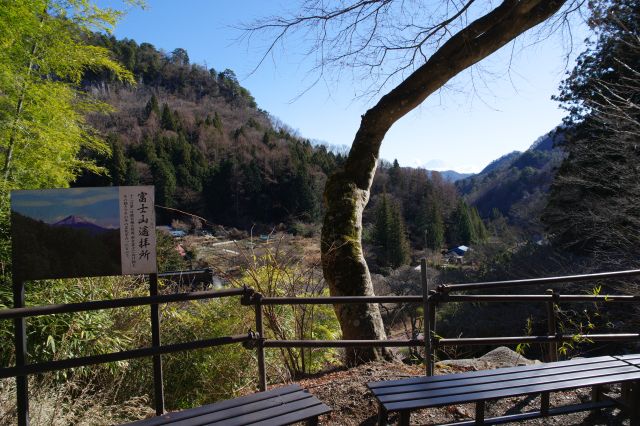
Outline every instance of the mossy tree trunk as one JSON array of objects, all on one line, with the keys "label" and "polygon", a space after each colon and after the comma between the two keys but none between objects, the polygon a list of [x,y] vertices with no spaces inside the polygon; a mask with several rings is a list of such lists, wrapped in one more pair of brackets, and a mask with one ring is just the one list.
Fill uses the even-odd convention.
[{"label": "mossy tree trunk", "polygon": [[[426,62],[386,95],[372,108],[362,116],[362,120],[343,169],[330,177],[326,185],[324,196],[326,207],[321,239],[322,261],[324,275],[334,296],[374,295],[373,287],[361,244],[362,230],[362,213],[369,199],[370,190],[379,156],[380,145],[386,133],[396,121],[419,105],[431,94],[460,72],[496,51],[527,30],[547,19],[559,10],[566,0],[505,0],[502,4],[456,33],[433,54]],[[336,305],[335,310],[340,323],[344,339],[385,339],[386,335],[378,306],[373,304],[356,305]],[[378,348],[358,348],[347,351],[347,363],[354,364],[391,357],[389,350]]]}]

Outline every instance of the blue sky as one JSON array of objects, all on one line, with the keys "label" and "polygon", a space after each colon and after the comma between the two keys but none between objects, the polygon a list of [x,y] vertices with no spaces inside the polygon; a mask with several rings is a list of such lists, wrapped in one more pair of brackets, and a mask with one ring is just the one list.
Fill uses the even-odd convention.
[{"label": "blue sky", "polygon": [[11,191],[11,206],[12,210],[32,218],[48,223],[54,223],[70,215],[81,216],[96,224],[106,228],[119,228],[119,187],[104,187],[102,188],[83,188]]},{"label": "blue sky", "polygon": [[[453,169],[463,172],[477,172],[493,160],[513,150],[524,150],[538,138],[559,124],[565,114],[551,98],[567,70],[572,68],[575,55],[584,49],[581,42],[587,34],[585,26],[577,18],[572,26],[573,51],[567,64],[569,38],[560,32],[540,41],[530,35],[503,49],[481,63],[481,67],[459,75],[446,88],[430,97],[422,106],[399,121],[388,133],[382,145],[381,156],[389,160],[398,159],[402,166],[426,166],[436,169]],[[274,57],[267,60],[255,73],[251,73],[263,53],[264,40],[254,40],[249,44],[238,40],[242,33],[233,28],[261,17],[279,14],[295,6],[296,2],[272,0],[211,1],[205,0],[147,0],[147,9],[132,9],[116,28],[115,35],[119,38],[131,38],[139,42],[148,42],[168,52],[180,47],[188,51],[191,61],[221,71],[227,68],[234,70],[242,85],[251,92],[260,107],[298,131],[302,137],[325,141],[333,145],[350,145],[363,113],[374,104],[375,99],[354,97],[364,88],[347,76],[336,83],[319,84],[299,97],[316,77],[307,72],[308,66],[301,54],[307,46],[291,44],[279,49]]]}]

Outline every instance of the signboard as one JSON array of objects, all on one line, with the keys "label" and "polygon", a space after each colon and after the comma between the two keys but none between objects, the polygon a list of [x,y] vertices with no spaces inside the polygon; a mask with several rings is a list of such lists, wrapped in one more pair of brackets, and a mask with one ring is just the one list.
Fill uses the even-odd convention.
[{"label": "signboard", "polygon": [[13,267],[14,273],[20,280],[152,273],[156,272],[156,256],[154,194],[154,186],[81,188],[16,191],[11,191],[11,210]]}]

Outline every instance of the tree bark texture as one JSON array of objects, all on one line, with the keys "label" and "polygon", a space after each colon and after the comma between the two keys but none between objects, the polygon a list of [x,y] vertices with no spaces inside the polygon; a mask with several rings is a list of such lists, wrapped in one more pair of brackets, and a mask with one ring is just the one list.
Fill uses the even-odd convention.
[{"label": "tree bark texture", "polygon": [[[370,190],[379,156],[380,145],[386,133],[395,122],[419,105],[431,94],[460,72],[496,51],[527,30],[544,21],[558,11],[567,0],[506,0],[497,7],[456,33],[431,56],[428,61],[387,94],[373,107],[364,114],[343,169],[330,177],[325,187],[324,198],[326,209],[323,224],[321,242],[323,272],[333,296],[374,295],[373,287],[362,249],[362,213],[369,199]],[[344,339],[387,339],[378,306],[373,304],[356,305],[334,305]],[[346,362],[351,365],[391,357],[390,350],[380,348],[354,349],[346,352]]]}]

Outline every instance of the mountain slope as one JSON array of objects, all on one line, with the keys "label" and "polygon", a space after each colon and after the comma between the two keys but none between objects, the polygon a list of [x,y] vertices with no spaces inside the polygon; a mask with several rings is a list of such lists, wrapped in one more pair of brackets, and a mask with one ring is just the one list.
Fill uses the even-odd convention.
[{"label": "mountain slope", "polygon": [[473,176],[473,173],[460,173],[456,171],[452,170],[435,171],[429,170],[428,171],[430,178],[434,172],[439,173],[442,178],[443,179],[448,182],[452,182],[453,183],[466,178]]},{"label": "mountain slope", "polygon": [[541,231],[539,220],[543,208],[546,203],[548,190],[557,168],[561,163],[564,155],[561,149],[554,144],[563,140],[561,130],[555,129],[534,142],[527,151],[509,153],[494,161],[478,174],[457,182],[456,187],[469,203],[475,206],[484,218],[489,218],[496,214],[495,209],[509,219],[511,223],[530,233],[536,233]]},{"label": "mountain slope", "polygon": [[207,218],[211,222],[248,228],[254,223],[273,224],[316,220],[321,212],[321,195],[327,175],[333,172],[343,161],[342,155],[333,153],[324,146],[315,146],[259,108],[248,90],[241,86],[232,70],[227,69],[220,72],[190,63],[186,51],[179,49],[166,53],[149,44],[95,34],[90,42],[111,49],[115,58],[133,72],[137,83],[135,87],[123,85],[108,74],[92,71],[86,73],[83,83],[85,89],[114,107],[113,113],[89,116],[89,123],[106,135],[114,156],[96,159],[110,173],[110,177],[87,174],[80,177],[74,185],[89,186],[155,184],[160,224],[174,219],[189,220],[189,216],[176,213],[173,208]]}]

